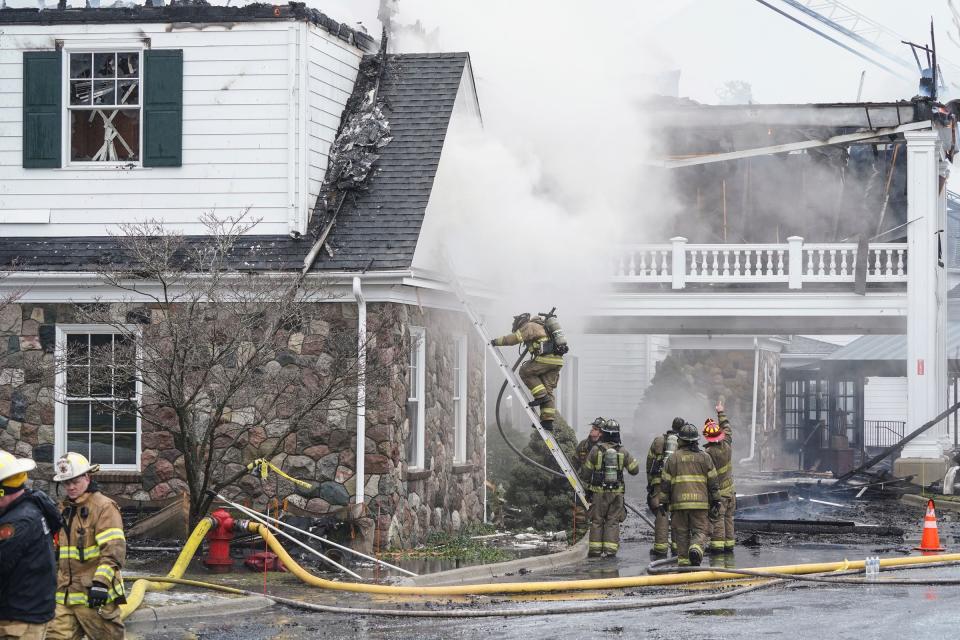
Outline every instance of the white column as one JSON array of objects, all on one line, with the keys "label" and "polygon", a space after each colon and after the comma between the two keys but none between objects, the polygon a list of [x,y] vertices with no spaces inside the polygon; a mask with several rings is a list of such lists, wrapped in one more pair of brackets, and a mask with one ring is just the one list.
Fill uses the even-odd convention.
[{"label": "white column", "polygon": [[686,257],[685,248],[687,241],[686,237],[677,237],[670,238],[672,250],[672,261],[671,265],[672,277],[672,289],[681,289],[685,288],[686,276]]},{"label": "white column", "polygon": [[[907,132],[908,211],[907,219],[911,221],[908,228],[907,388],[907,432],[914,430],[946,409],[946,350],[945,335],[946,313],[946,271],[938,262],[938,232],[945,228],[945,190],[940,190],[938,173],[941,151],[939,137],[935,131]],[[942,453],[934,428],[907,444],[901,458],[939,459]]]},{"label": "white column", "polygon": [[802,247],[803,243],[803,238],[798,236],[791,236],[787,238],[788,242],[788,285],[789,289],[798,289],[802,288],[803,251]]}]

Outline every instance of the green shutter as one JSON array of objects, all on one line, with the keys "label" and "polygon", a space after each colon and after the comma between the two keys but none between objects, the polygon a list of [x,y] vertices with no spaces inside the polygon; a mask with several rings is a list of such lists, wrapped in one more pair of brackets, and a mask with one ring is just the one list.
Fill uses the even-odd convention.
[{"label": "green shutter", "polygon": [[23,138],[22,142],[23,164],[24,168],[59,168],[61,164],[61,66],[62,54],[58,51],[28,51],[23,53]]},{"label": "green shutter", "polygon": [[143,126],[144,138],[142,148],[143,167],[163,167],[182,166],[183,62],[182,50],[145,50],[144,55],[143,84]]}]

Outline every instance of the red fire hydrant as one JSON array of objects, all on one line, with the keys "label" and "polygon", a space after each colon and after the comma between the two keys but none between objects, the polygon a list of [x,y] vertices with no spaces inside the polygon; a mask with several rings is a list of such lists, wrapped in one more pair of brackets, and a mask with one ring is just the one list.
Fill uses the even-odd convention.
[{"label": "red fire hydrant", "polygon": [[234,521],[231,515],[225,509],[218,509],[209,515],[218,524],[207,535],[209,546],[207,555],[202,562],[211,571],[215,573],[227,573],[231,571],[233,563],[230,553],[230,544],[234,536],[233,531]]}]

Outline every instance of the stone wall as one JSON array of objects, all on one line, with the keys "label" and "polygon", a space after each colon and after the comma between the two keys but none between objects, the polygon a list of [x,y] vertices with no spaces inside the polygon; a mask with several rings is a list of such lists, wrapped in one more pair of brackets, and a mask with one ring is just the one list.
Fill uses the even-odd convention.
[{"label": "stone wall", "polygon": [[[754,356],[753,350],[673,350],[659,366],[646,398],[657,398],[656,404],[665,406],[652,406],[646,401],[639,406],[638,423],[644,415],[656,416],[653,429],[646,429],[644,447],[648,446],[651,438],[669,428],[670,415],[678,415],[701,428],[706,417],[714,415],[714,404],[721,395],[726,399],[726,411],[734,428],[735,459],[740,459],[749,455],[750,429],[752,414]],[[779,354],[761,349],[759,368],[760,385],[757,412],[757,454],[770,460],[781,448],[782,438],[777,400]],[[764,375],[765,365],[767,373],[765,381]]]},{"label": "stone wall", "polygon": [[[370,548],[379,531],[379,546],[408,546],[420,543],[434,530],[452,531],[483,519],[484,443],[483,416],[483,348],[466,319],[457,313],[387,304],[369,304],[368,309],[370,383],[367,392],[364,486],[357,487],[355,434],[355,390],[331,398],[315,421],[291,434],[282,419],[264,425],[252,424],[250,407],[231,407],[218,434],[216,476],[231,474],[280,443],[283,450],[271,460],[291,476],[316,483],[320,491],[304,496],[286,481],[246,476],[224,493],[260,508],[273,498],[286,499],[292,510],[316,515],[336,513],[354,523],[359,545]],[[40,465],[34,476],[37,487],[50,489],[45,479],[52,476],[55,405],[52,374],[56,324],[77,322],[75,308],[70,304],[50,305],[18,304],[0,310],[0,447],[21,456],[34,457]],[[143,424],[140,473],[102,473],[99,480],[108,495],[136,500],[165,500],[185,490],[183,458],[169,430]],[[324,303],[317,305],[309,326],[294,328],[286,336],[287,348],[278,350],[267,368],[292,370],[310,359],[328,357],[325,344],[331,334],[356,331],[356,304]],[[410,428],[406,415],[407,329],[410,325],[426,327],[426,470],[407,473],[406,443]],[[453,465],[453,360],[456,335],[468,335],[467,461],[462,465]],[[117,305],[110,310],[115,317],[152,317],[148,310]],[[352,506],[357,490],[365,492],[365,507]]]}]

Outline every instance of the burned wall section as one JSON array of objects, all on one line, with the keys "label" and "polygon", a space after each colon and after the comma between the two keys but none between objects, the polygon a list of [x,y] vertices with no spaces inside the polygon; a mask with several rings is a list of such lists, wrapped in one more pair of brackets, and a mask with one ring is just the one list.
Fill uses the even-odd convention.
[{"label": "burned wall section", "polygon": [[[664,232],[685,237],[691,242],[712,243],[786,242],[788,236],[800,236],[809,242],[855,241],[859,235],[869,239],[888,230],[882,241],[896,241],[906,236],[905,228],[893,230],[906,222],[906,144],[902,140],[882,142],[824,146],[811,149],[663,170],[664,178],[671,183],[676,208],[672,227]],[[814,128],[768,127],[763,125],[708,129],[672,129],[664,134],[660,150],[663,155],[678,158],[703,154],[723,153],[826,138],[854,131],[846,128]]]},{"label": "burned wall section", "polygon": [[[221,477],[232,474],[273,448],[281,437],[283,449],[270,460],[291,476],[317,484],[317,490],[305,496],[294,485],[271,474],[265,481],[250,473],[222,493],[261,509],[275,498],[286,501],[291,512],[315,516],[332,514],[353,524],[357,545],[371,548],[379,532],[379,546],[411,546],[422,542],[432,531],[455,531],[466,525],[482,521],[485,461],[483,415],[483,347],[461,314],[390,304],[368,305],[369,344],[364,483],[359,488],[356,475],[356,388],[329,398],[318,420],[290,434],[281,419],[267,424],[250,424],[254,412],[248,407],[229,407],[216,441],[213,475]],[[81,322],[73,304],[13,304],[0,309],[0,448],[19,456],[35,458],[39,467],[32,477],[35,487],[52,492],[55,427],[54,356],[57,325]],[[103,471],[97,477],[106,495],[125,500],[161,503],[185,491],[183,454],[175,447],[171,430],[142,425],[140,471]],[[318,303],[309,325],[291,329],[267,368],[292,370],[308,359],[329,358],[328,341],[333,335],[356,330],[357,308],[354,303]],[[406,413],[408,326],[423,326],[426,330],[426,395],[425,470],[407,472],[406,445],[410,430]],[[454,465],[453,362],[456,337],[462,335],[468,337],[467,386],[467,454],[464,464]],[[116,304],[109,311],[115,318],[150,317],[149,309]],[[353,504],[357,490],[365,492],[364,508]]]},{"label": "burned wall section", "polygon": [[[654,437],[668,430],[673,417],[678,416],[702,429],[706,418],[715,416],[715,403],[720,396],[724,397],[728,416],[734,430],[734,461],[749,456],[753,393],[754,350],[675,350],[657,365],[657,370],[637,410],[635,419],[639,438],[645,451]],[[771,461],[781,455],[783,441],[777,407],[777,393],[780,358],[778,353],[761,349],[759,362],[756,443],[758,457]]]}]

